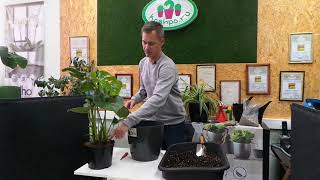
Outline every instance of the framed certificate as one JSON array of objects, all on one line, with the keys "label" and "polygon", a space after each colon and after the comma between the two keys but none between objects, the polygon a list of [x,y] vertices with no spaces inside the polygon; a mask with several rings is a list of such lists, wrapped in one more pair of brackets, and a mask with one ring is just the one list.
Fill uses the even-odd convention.
[{"label": "framed certificate", "polygon": [[313,38],[312,33],[293,33],[295,34],[290,34],[289,41],[290,42],[289,44],[290,54],[289,63],[312,63],[313,59]]},{"label": "framed certificate", "polygon": [[191,74],[179,74],[178,89],[179,87],[180,92],[184,92],[187,87],[190,88],[191,84]]},{"label": "framed certificate", "polygon": [[247,94],[250,95],[266,95],[270,94],[270,65],[268,64],[251,64],[246,66],[247,86]]},{"label": "framed certificate", "polygon": [[304,76],[305,72],[303,71],[281,71],[280,74],[280,83],[279,100],[282,101],[303,101],[304,91]]},{"label": "framed certificate", "polygon": [[[76,57],[80,59],[82,59],[87,63],[88,63],[89,57],[89,38],[86,36],[74,36],[76,37],[71,37],[69,38],[70,48],[70,58],[71,60],[75,58]],[[72,61],[71,64],[72,66]]]},{"label": "framed certificate", "polygon": [[216,66],[214,65],[197,65],[196,68],[196,80],[197,85],[204,85],[204,90],[207,91],[211,91],[211,92],[215,91],[216,71]]},{"label": "framed certificate", "polygon": [[124,98],[128,98],[128,99],[132,97],[133,93],[133,75],[131,74],[115,74],[116,78],[122,82],[122,83],[126,86],[122,88],[119,95],[120,96]]},{"label": "framed certificate", "polygon": [[223,103],[225,105],[230,106],[228,105],[232,105],[235,103],[240,103],[241,95],[241,81],[239,80],[221,80],[220,83],[220,99]]}]

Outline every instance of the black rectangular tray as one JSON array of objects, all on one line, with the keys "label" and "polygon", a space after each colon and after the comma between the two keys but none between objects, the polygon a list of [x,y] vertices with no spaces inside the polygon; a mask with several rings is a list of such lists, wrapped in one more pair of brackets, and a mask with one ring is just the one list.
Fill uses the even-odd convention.
[{"label": "black rectangular tray", "polygon": [[179,152],[190,151],[190,150],[195,151],[196,149],[197,143],[187,142],[188,143],[183,143],[175,144],[169,147],[166,152],[158,166],[158,170],[162,171],[162,175],[165,179],[170,180],[192,180],[196,179],[207,180],[221,180],[223,179],[224,171],[230,168],[229,163],[225,153],[223,153],[221,146],[217,144],[213,143],[206,143],[205,145],[207,149],[208,152],[213,152],[215,153],[222,158],[223,164],[221,167],[210,167],[206,168],[202,167],[197,167],[175,168],[167,168],[163,166],[166,159],[171,151],[175,151]]}]

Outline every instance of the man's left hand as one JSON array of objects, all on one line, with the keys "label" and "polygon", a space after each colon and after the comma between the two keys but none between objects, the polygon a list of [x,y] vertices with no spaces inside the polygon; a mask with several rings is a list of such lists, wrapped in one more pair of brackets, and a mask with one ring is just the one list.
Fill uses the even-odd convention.
[{"label": "man's left hand", "polygon": [[114,134],[113,136],[118,139],[119,139],[123,138],[128,131],[129,127],[128,129],[128,126],[123,123],[119,123],[121,124],[115,129]]}]

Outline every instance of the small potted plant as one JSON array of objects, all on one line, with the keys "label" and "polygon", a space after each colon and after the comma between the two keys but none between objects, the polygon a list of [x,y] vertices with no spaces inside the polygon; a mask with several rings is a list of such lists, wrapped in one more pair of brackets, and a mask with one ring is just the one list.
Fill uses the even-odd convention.
[{"label": "small potted plant", "polygon": [[[28,62],[27,59],[19,55],[14,52],[10,52],[8,51],[8,47],[2,46],[0,46],[0,56],[1,60],[4,65],[13,69],[15,69],[18,65],[20,68],[24,68],[26,67]],[[21,96],[21,87],[13,86],[4,86],[0,85],[0,98],[20,98]]]},{"label": "small potted plant", "polygon": [[[71,76],[77,79],[79,83],[79,90],[85,94],[85,102],[83,107],[76,107],[69,110],[78,113],[84,113],[88,115],[89,123],[89,142],[85,143],[85,145],[89,151],[89,168],[94,169],[100,169],[109,167],[112,163],[112,156],[114,144],[114,140],[112,140],[111,130],[113,126],[123,119],[126,118],[129,113],[128,109],[123,106],[123,99],[118,95],[122,87],[122,83],[109,73],[105,71],[96,70],[92,70],[88,72],[83,72],[75,68],[69,68],[63,69],[63,72],[69,72]],[[111,120],[109,122],[106,116],[106,111],[112,111],[117,115]],[[101,118],[100,112],[103,110],[104,114]]]},{"label": "small potted plant", "polygon": [[222,144],[226,135],[226,126],[222,123],[217,123],[211,124],[212,123],[204,125],[204,136],[207,138],[207,142],[212,142],[218,144]]},{"label": "small potted plant", "polygon": [[233,140],[234,154],[235,156],[240,159],[248,159],[251,153],[251,142],[253,139],[255,135],[251,132],[247,130],[244,130],[234,129],[231,135],[232,142]]},{"label": "small potted plant", "polygon": [[219,101],[217,97],[214,93],[205,92],[204,87],[204,85],[193,85],[191,86],[186,88],[183,94],[183,100],[186,110],[189,115],[192,122],[207,122],[208,120],[208,115],[210,115],[210,113],[215,114],[216,111],[219,104]]}]

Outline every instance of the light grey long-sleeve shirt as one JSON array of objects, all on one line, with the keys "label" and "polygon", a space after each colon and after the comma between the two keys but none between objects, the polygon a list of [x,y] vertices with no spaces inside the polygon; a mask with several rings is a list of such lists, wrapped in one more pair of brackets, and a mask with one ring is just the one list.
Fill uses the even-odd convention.
[{"label": "light grey long-sleeve shirt", "polygon": [[179,78],[175,63],[167,56],[163,52],[160,57],[155,64],[151,63],[148,57],[143,58],[139,63],[140,83],[140,88],[137,94],[134,95],[131,99],[138,103],[147,98],[146,102],[136,111],[130,114],[123,122],[125,124],[130,128],[138,123],[143,120],[148,120],[159,121],[164,122],[165,125],[171,125],[180,123],[185,121],[186,114],[185,109],[183,103],[181,94],[178,88],[178,80]]}]

